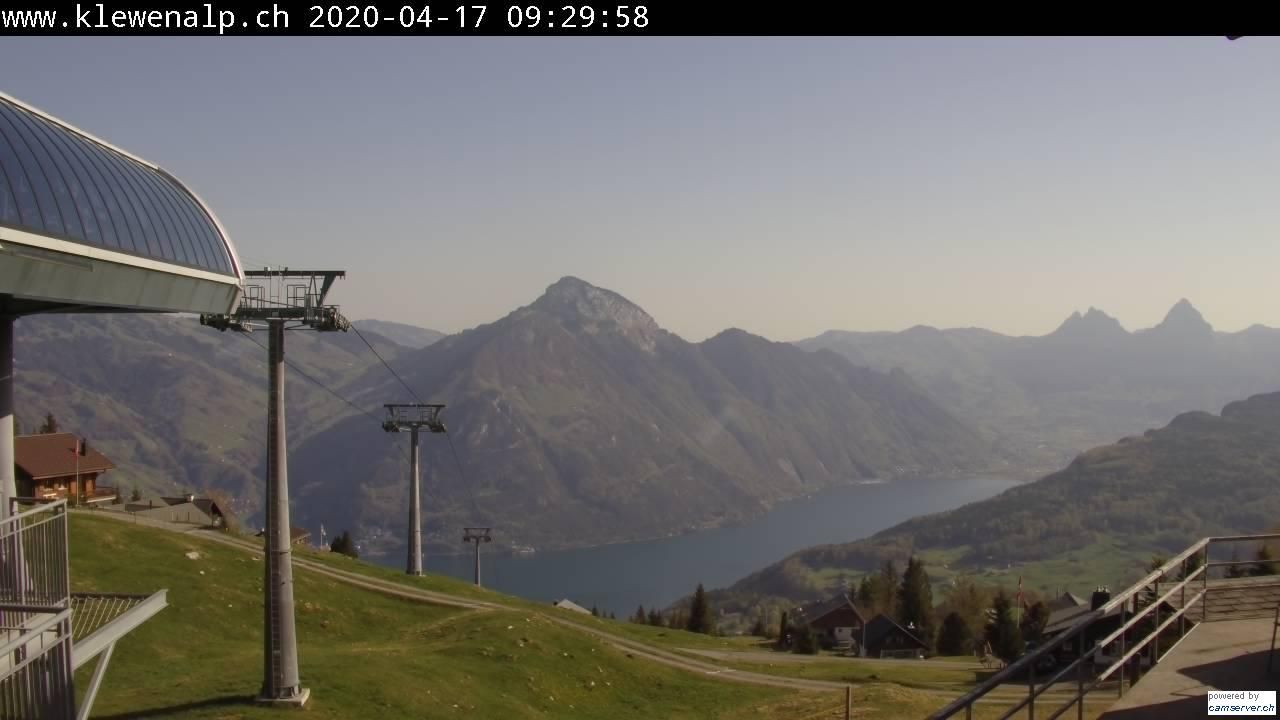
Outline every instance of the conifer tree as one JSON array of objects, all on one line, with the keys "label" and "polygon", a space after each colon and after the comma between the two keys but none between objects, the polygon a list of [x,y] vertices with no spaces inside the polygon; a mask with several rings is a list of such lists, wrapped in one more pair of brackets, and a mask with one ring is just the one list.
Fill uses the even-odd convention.
[{"label": "conifer tree", "polygon": [[879,574],[879,581],[876,588],[877,594],[874,610],[893,617],[896,613],[897,607],[897,597],[900,581],[899,573],[893,560],[887,560],[883,565]]},{"label": "conifer tree", "polygon": [[647,617],[642,604],[638,606],[636,611],[630,619],[632,623],[643,624],[647,623]]},{"label": "conifer tree", "polygon": [[1020,629],[1014,618],[1011,601],[1002,588],[997,593],[993,601],[994,617],[986,629],[986,639],[990,644],[995,655],[1006,662],[1011,662],[1023,653],[1023,642]]},{"label": "conifer tree", "polygon": [[856,602],[859,607],[871,611],[876,603],[876,590],[874,582],[873,575],[867,574],[861,578],[856,594]]},{"label": "conifer tree", "polygon": [[934,611],[931,584],[922,560],[912,556],[903,575],[897,596],[896,619],[928,646],[932,648]]},{"label": "conifer tree", "polygon": [[800,654],[817,654],[818,650],[818,642],[815,634],[811,626],[806,624],[797,628],[795,634],[795,641],[793,645],[793,652]]},{"label": "conifer tree", "polygon": [[[1233,565],[1228,566],[1225,572],[1225,576],[1228,578],[1235,578],[1244,577],[1246,573],[1243,565]],[[1233,549],[1230,561],[1234,563],[1240,560],[1238,552],[1234,547]]]},{"label": "conifer tree", "polygon": [[60,430],[58,423],[52,412],[48,412],[44,422],[38,429],[38,434],[51,434],[58,433]]},{"label": "conifer tree", "polygon": [[952,611],[943,619],[937,640],[937,651],[943,655],[965,655],[971,651],[973,642],[972,632],[967,622],[958,612]]},{"label": "conifer tree", "polygon": [[1020,630],[1024,641],[1039,642],[1050,613],[1047,605],[1042,601],[1036,601],[1024,615],[1020,626]]},{"label": "conifer tree", "polygon": [[343,554],[353,558],[357,558],[358,554],[354,543],[348,531],[344,530],[342,534],[338,536],[331,542],[330,547],[332,552]]},{"label": "conifer tree", "polygon": [[777,647],[781,649],[786,647],[788,640],[788,635],[790,631],[788,614],[785,610],[781,612],[779,625],[779,629],[777,641]]},{"label": "conifer tree", "polygon": [[648,614],[648,625],[660,627],[664,625],[663,617],[659,611],[655,608],[650,610]]},{"label": "conifer tree", "polygon": [[689,613],[685,629],[689,631],[704,634],[714,634],[714,620],[712,610],[702,584],[699,583],[691,601]]},{"label": "conifer tree", "polygon": [[1280,565],[1274,559],[1270,549],[1266,543],[1262,543],[1259,547],[1255,555],[1256,564],[1250,566],[1248,574],[1252,576],[1267,576],[1280,574]]}]

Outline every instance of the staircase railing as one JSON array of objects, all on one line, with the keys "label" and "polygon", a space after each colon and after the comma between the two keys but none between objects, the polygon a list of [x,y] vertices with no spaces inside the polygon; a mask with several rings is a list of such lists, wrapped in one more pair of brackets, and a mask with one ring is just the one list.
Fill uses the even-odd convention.
[{"label": "staircase railing", "polygon": [[[1280,533],[1213,537],[1201,539],[1128,588],[1110,598],[1106,603],[1087,613],[1061,633],[932,714],[927,720],[943,720],[961,715],[972,719],[974,705],[997,687],[1016,683],[1026,687],[1028,693],[998,718],[1006,720],[1025,710],[1028,717],[1054,720],[1075,708],[1078,720],[1083,720],[1087,695],[1114,678],[1118,695],[1124,695],[1127,677],[1131,686],[1141,669],[1141,655],[1151,659],[1150,666],[1157,664],[1199,623],[1211,617],[1206,599],[1211,589],[1209,582],[1211,570],[1257,564],[1256,560],[1212,561],[1210,550],[1213,545],[1279,540]],[[1066,699],[1048,707],[1037,706],[1037,701],[1047,690],[1062,682],[1071,682],[1074,690]],[[1119,611],[1119,627],[1084,649],[1092,627]],[[1074,644],[1075,659],[1037,681],[1036,668],[1070,650]],[[1098,658],[1102,650],[1118,640],[1120,656],[1112,663]],[[1199,605],[1199,621],[1187,627],[1189,610]],[[1161,637],[1175,634],[1176,640],[1161,653]],[[1179,630],[1171,632],[1176,621]]]}]

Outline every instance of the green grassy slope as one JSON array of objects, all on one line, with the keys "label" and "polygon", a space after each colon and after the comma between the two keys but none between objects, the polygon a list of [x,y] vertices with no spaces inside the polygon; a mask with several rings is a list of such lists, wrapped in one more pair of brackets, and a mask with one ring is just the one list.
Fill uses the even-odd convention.
[{"label": "green grassy slope", "polygon": [[[402,601],[300,572],[295,575],[301,676],[314,695],[306,710],[308,718],[425,718],[469,716],[487,718],[656,718],[776,717],[797,700],[791,692],[711,680],[632,657],[600,641],[554,623],[532,610],[465,611]],[[95,707],[94,717],[278,717],[277,713],[252,704],[261,680],[261,556],[193,538],[77,514],[70,523],[73,589],[146,593],[167,587],[170,606],[119,644]],[[200,560],[187,559],[187,550],[199,551]],[[88,667],[78,680],[87,682]]]},{"label": "green grassy slope", "polygon": [[[841,693],[793,691],[728,682],[658,664],[549,619],[556,610],[439,576],[413,577],[334,555],[303,551],[306,558],[383,581],[494,603],[498,609],[466,610],[402,600],[344,584],[295,568],[300,674],[313,696],[306,709],[307,718],[609,718],[702,718],[809,719],[844,717]],[[261,555],[208,540],[73,512],[70,529],[73,589],[144,593],[167,588],[169,606],[119,643],[93,712],[96,718],[275,718],[280,711],[257,706],[253,700],[261,681]],[[852,701],[863,720],[922,717],[946,701],[962,684],[944,684],[929,690],[904,687],[883,670],[876,679],[850,664],[847,675],[829,661],[811,669],[768,663],[750,667],[781,676],[844,679],[856,682]],[[575,615],[572,621],[660,648],[751,649],[751,642],[740,638],[714,638]],[[1001,706],[991,704],[974,714],[982,720],[995,717]],[[93,667],[90,663],[76,678],[82,692]],[[201,555],[196,560],[185,557],[193,549]]]}]

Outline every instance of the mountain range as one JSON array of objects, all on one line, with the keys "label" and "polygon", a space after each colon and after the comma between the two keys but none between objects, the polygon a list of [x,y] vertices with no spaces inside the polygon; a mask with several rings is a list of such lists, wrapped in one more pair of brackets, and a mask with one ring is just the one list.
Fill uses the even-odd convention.
[{"label": "mountain range", "polygon": [[[501,319],[401,355],[391,363],[408,387],[374,368],[359,381],[359,397],[380,401],[444,401],[449,438],[425,437],[423,444],[424,515],[427,536],[453,545],[459,516],[474,524],[501,526],[505,538],[541,547],[592,544],[672,534],[746,518],[778,501],[869,478],[922,473],[958,473],[988,467],[992,456],[982,437],[937,405],[904,373],[859,368],[833,352],[811,352],[732,329],[700,343],[690,343],[663,329],[646,312],[617,294],[568,276],[550,286],[540,298]],[[407,491],[405,458],[375,424],[352,417],[308,438],[294,454],[294,493],[302,519],[357,526],[367,536],[401,536]]]},{"label": "mountain range", "polygon": [[1218,415],[1198,411],[1180,414],[1164,427],[1089,450],[1056,473],[951,511],[914,518],[860,541],[803,549],[715,594],[723,606],[740,609],[775,599],[798,601],[824,596],[840,578],[854,578],[891,560],[902,566],[912,553],[927,559],[935,580],[960,574],[992,576],[1003,583],[1026,577],[1028,587],[1046,589],[1068,586],[1083,591],[1100,583],[1122,588],[1142,576],[1152,555],[1171,556],[1205,535],[1233,535],[1274,531],[1280,518],[1280,393],[1270,393],[1227,404]]},{"label": "mountain range", "polygon": [[[380,429],[383,403],[444,402],[449,434],[423,437],[423,507],[428,539],[453,547],[461,524],[492,524],[507,541],[546,547],[584,545],[666,535],[740,519],[760,512],[774,502],[862,479],[908,474],[955,474],[991,466],[990,443],[933,401],[905,372],[859,368],[834,352],[808,352],[733,329],[694,344],[661,329],[647,313],[618,294],[566,277],[533,302],[494,322],[431,342],[435,333],[364,321],[355,325],[395,371],[394,377],[354,334],[290,332],[286,353],[291,496],[296,524],[352,530],[372,547],[393,544],[403,536],[407,495],[405,438]],[[265,449],[265,337],[217,332],[185,316],[28,316],[17,323],[18,418],[29,430],[50,410],[65,429],[83,433],[117,463],[111,483],[148,490],[222,489],[251,522],[260,505]]]},{"label": "mountain range", "polygon": [[797,343],[801,348],[833,350],[856,364],[883,370],[902,369],[956,416],[972,424],[1020,464],[1045,473],[1063,465],[1081,451],[1147,428],[1161,426],[1179,413],[1194,410],[1214,411],[1232,400],[1280,388],[1280,331],[1256,325],[1238,333],[1217,332],[1185,298],[1174,305],[1160,325],[1130,333],[1114,318],[1097,309],[1073,313],[1052,334],[1018,338],[980,329],[937,329],[920,325],[901,332],[831,332]]},{"label": "mountain range", "polygon": [[[201,326],[195,316],[110,314],[96,315],[51,315],[21,317],[15,325],[15,414],[22,431],[31,432],[52,412],[62,429],[82,434],[118,465],[105,482],[128,492],[225,490],[241,513],[252,516],[260,503],[265,451],[266,333],[221,333]],[[313,381],[335,389],[379,362],[355,334],[290,332],[286,347],[288,432],[294,442],[356,411],[337,397],[318,388]],[[367,330],[361,333],[383,357],[392,359],[408,349]]]},{"label": "mountain range", "polygon": [[399,345],[412,349],[421,349],[443,338],[445,334],[438,331],[402,323],[373,319],[365,319],[354,323],[362,330],[369,330]]}]

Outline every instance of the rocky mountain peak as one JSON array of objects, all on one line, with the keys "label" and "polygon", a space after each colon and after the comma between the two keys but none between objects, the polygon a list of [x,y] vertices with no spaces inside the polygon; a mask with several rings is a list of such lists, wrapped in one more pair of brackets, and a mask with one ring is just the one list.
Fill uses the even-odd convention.
[{"label": "rocky mountain peak", "polygon": [[617,332],[626,337],[643,349],[653,352],[660,330],[655,320],[642,309],[617,293],[598,287],[572,276],[565,276],[547,288],[543,295],[533,303],[532,307],[556,316],[559,320],[593,334],[605,331]]},{"label": "rocky mountain peak", "polygon": [[1187,299],[1182,298],[1169,310],[1163,321],[1154,329],[1166,331],[1176,331],[1180,333],[1211,333],[1213,329],[1200,313]]},{"label": "rocky mountain peak", "polygon": [[1084,315],[1077,311],[1072,313],[1051,335],[1061,337],[1067,336],[1074,337],[1107,337],[1127,334],[1117,319],[1094,307],[1090,307]]}]

